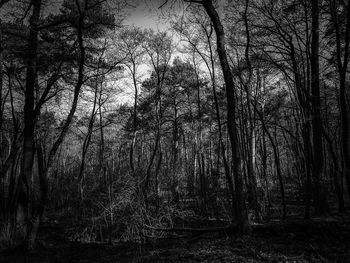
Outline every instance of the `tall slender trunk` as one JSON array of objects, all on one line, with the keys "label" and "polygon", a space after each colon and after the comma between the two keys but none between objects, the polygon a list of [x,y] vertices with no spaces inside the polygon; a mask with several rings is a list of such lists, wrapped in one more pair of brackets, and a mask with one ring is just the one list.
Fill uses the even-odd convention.
[{"label": "tall slender trunk", "polygon": [[326,207],[322,202],[323,198],[320,196],[325,194],[322,190],[322,183],[323,155],[322,132],[321,107],[320,98],[319,69],[319,5],[318,0],[312,0],[312,23],[311,32],[312,36],[311,45],[311,55],[310,59],[311,71],[311,90],[312,98],[311,96],[312,114],[312,128],[313,158],[312,167],[313,189],[313,196],[315,208],[315,214],[319,215],[325,212]]},{"label": "tall slender trunk", "polygon": [[129,156],[130,168],[133,175],[135,174],[134,159],[134,152],[136,140],[136,135],[137,129],[136,124],[137,126],[137,108],[138,94],[138,90],[136,76],[136,65],[134,60],[132,60],[132,70],[131,70],[134,88],[134,92],[135,92],[134,96],[133,115],[133,135],[131,141]]},{"label": "tall slender trunk", "polygon": [[267,174],[267,154],[265,130],[262,131],[261,145],[261,149],[262,167],[261,165],[262,173],[262,177],[264,178],[265,182],[265,196],[266,200],[265,201],[265,205],[268,205],[269,207],[272,205],[271,202],[269,190],[269,182]]},{"label": "tall slender trunk", "polygon": [[338,209],[339,213],[343,213],[345,210],[343,188],[341,181],[342,181],[342,177],[340,171],[336,154],[336,151],[334,150],[333,143],[330,137],[323,128],[323,134],[328,144],[329,150],[329,152],[331,156],[333,166],[332,167],[332,172],[334,183],[334,185],[336,192],[338,200]]},{"label": "tall slender trunk", "polygon": [[[296,51],[294,46],[292,42],[290,42],[290,57],[292,65],[294,77],[296,91],[300,109],[300,115],[295,118],[297,119],[301,119],[301,135],[303,143],[303,157],[305,176],[305,219],[310,219],[310,212],[312,192],[312,183],[311,178],[312,174],[312,156],[311,129],[311,125],[310,120],[312,116],[310,106],[309,99],[310,101],[309,80],[302,82],[302,77],[300,74],[298,65],[296,57]],[[308,73],[307,76],[308,79]],[[298,121],[295,122],[298,123]]]},{"label": "tall slender trunk", "polygon": [[[3,87],[3,51],[4,49],[2,43],[3,38],[2,37],[2,21],[0,18],[0,137],[1,135],[2,130],[3,114],[3,107],[2,109],[3,103],[3,99],[2,95]],[[2,0],[0,3],[0,11],[1,9],[5,3],[6,3],[10,0]],[[1,136],[0,138],[1,139]],[[0,142],[1,144],[1,141]]]},{"label": "tall slender trunk", "polygon": [[166,67],[160,71],[159,70],[158,66],[153,63],[154,69],[155,70],[157,75],[156,96],[156,121],[157,129],[155,137],[155,141],[153,150],[151,154],[150,161],[147,167],[146,173],[146,177],[144,178],[143,185],[143,189],[142,189],[144,197],[146,197],[148,187],[151,176],[151,171],[156,155],[159,150],[160,141],[161,137],[162,115],[162,97],[161,95],[162,83],[165,77],[165,72],[166,74],[167,67]]},{"label": "tall slender trunk", "polygon": [[163,154],[161,148],[161,144],[160,146],[160,150],[157,164],[155,174],[155,186],[156,204],[156,208],[158,212],[159,206],[160,205],[159,203],[160,199],[159,201],[159,173],[161,166],[163,158]]},{"label": "tall slender trunk", "polygon": [[350,152],[349,154],[350,147],[349,124],[349,117],[347,101],[347,90],[346,83],[347,73],[349,58],[350,34],[350,4],[347,0],[346,14],[344,17],[348,18],[346,20],[344,41],[343,48],[341,43],[342,39],[342,35],[339,23],[338,7],[336,1],[330,1],[331,6],[330,6],[332,22],[334,23],[335,30],[336,50],[336,60],[340,83],[339,84],[339,99],[340,105],[341,127],[341,147],[343,160],[342,164],[343,172],[347,185],[349,198],[350,198]]},{"label": "tall slender trunk", "polygon": [[[240,76],[243,85],[245,90],[247,102],[247,109],[249,121],[249,129],[247,129],[247,141],[248,139],[247,148],[247,170],[249,181],[251,195],[252,199],[253,207],[255,211],[256,217],[259,222],[262,220],[261,213],[261,209],[257,194],[257,181],[254,164],[255,136],[255,125],[253,115],[252,105],[253,101],[251,91],[251,81],[253,73],[253,69],[250,60],[249,51],[250,53],[250,33],[249,29],[248,18],[249,0],[245,0],[245,9],[243,14],[243,18],[245,27],[246,41],[245,54],[245,58],[249,72],[247,80],[243,80],[242,76]],[[260,78],[259,71],[257,71],[258,75],[257,78]]]},{"label": "tall slender trunk", "polygon": [[105,184],[106,186],[107,184],[107,180],[109,184],[110,180],[107,179],[106,171],[106,167],[104,158],[105,144],[104,134],[103,123],[102,104],[101,105],[102,93],[102,84],[101,82],[101,86],[99,98],[99,122],[100,138],[100,142],[99,161],[99,173],[100,175],[102,171],[102,177]]},{"label": "tall slender trunk", "polygon": [[35,124],[34,107],[34,102],[35,84],[37,76],[37,60],[38,38],[38,27],[40,16],[41,0],[32,0],[31,3],[33,9],[29,24],[29,32],[27,62],[25,93],[24,114],[23,148],[20,182],[20,203],[25,211],[25,223],[26,227],[25,240],[25,246],[30,249],[34,246],[34,240],[32,240],[32,232],[35,231],[35,225],[32,221],[29,199],[31,189],[28,181],[32,178],[35,148],[34,143],[34,128]]},{"label": "tall slender trunk", "polygon": [[92,133],[96,115],[97,113],[96,107],[97,103],[98,91],[98,84],[96,80],[95,87],[93,106],[90,117],[88,125],[88,128],[86,136],[83,142],[82,151],[82,153],[80,165],[78,176],[78,180],[79,190],[81,200],[83,200],[83,184],[85,165],[85,161],[88,150],[91,140]]},{"label": "tall slender trunk", "polygon": [[243,189],[243,178],[242,171],[241,154],[239,149],[240,145],[236,123],[236,107],[235,88],[231,71],[227,57],[225,45],[225,36],[224,29],[219,16],[213,5],[212,0],[203,0],[202,3],[213,24],[217,38],[217,49],[226,87],[227,109],[227,120],[229,137],[230,137],[232,157],[233,161],[233,172],[235,180],[235,185],[236,199],[235,197],[237,212],[236,217],[239,231],[243,233],[249,232],[250,230]]},{"label": "tall slender trunk", "polygon": [[256,112],[259,116],[261,121],[262,127],[265,133],[269,139],[273,150],[274,157],[274,161],[276,169],[277,176],[279,183],[281,196],[282,202],[282,218],[285,219],[286,217],[286,211],[285,192],[282,174],[279,157],[279,153],[277,145],[277,141],[275,141],[264,120],[263,117],[262,113],[255,107]]},{"label": "tall slender trunk", "polygon": [[38,201],[36,213],[33,216],[31,220],[31,230],[28,236],[29,245],[30,243],[33,246],[37,236],[37,233],[42,216],[45,210],[46,203],[48,195],[48,183],[47,178],[45,172],[45,167],[44,156],[42,147],[41,143],[37,143],[36,145],[37,161],[38,173],[39,177],[40,193],[40,198]]},{"label": "tall slender trunk", "polygon": [[0,144],[2,139],[1,135],[2,133],[3,114],[3,106],[2,108],[3,102],[2,102],[3,100],[2,96],[3,88],[3,53],[2,36],[2,22],[0,18]]},{"label": "tall slender trunk", "polygon": [[312,190],[311,173],[311,157],[312,153],[311,152],[310,131],[310,124],[307,120],[303,125],[302,130],[303,146],[304,158],[304,162],[306,175],[305,192],[305,219],[309,219],[310,217],[311,197]]},{"label": "tall slender trunk", "polygon": [[157,127],[157,131],[156,131],[154,147],[150,157],[150,159],[146,172],[146,176],[143,183],[143,189],[142,189],[144,197],[145,197],[148,189],[149,183],[151,176],[151,170],[159,147],[160,139],[160,125],[158,122]]},{"label": "tall slender trunk", "polygon": [[[214,52],[212,46],[211,39],[213,31],[213,26],[211,22],[209,32],[202,24],[202,27],[206,35],[210,56],[210,63],[206,60],[206,56],[190,41],[188,42],[193,46],[195,51],[199,54],[204,61],[210,74],[215,108],[215,112],[218,129],[218,144],[219,142],[218,151],[219,149],[218,155],[221,156],[224,165],[224,169],[226,181],[229,189],[231,201],[231,210],[232,218],[236,217],[235,193],[234,188],[234,184],[231,173],[229,163],[227,159],[226,149],[223,136],[220,110],[217,95],[216,87],[215,64]],[[196,71],[197,85],[197,92],[198,102],[199,116],[198,114],[200,125],[199,123],[200,132],[202,128],[201,118],[199,99],[198,73]],[[201,142],[201,138],[199,141],[199,146],[200,152],[202,151]]]},{"label": "tall slender trunk", "polygon": [[224,166],[225,177],[228,185],[231,197],[231,210],[232,218],[235,218],[237,213],[236,209],[235,200],[235,195],[234,184],[227,159],[225,150],[226,148],[224,144],[223,137],[221,118],[220,110],[217,95],[216,86],[215,67],[215,63],[213,54],[212,47],[210,40],[210,35],[207,35],[207,39],[209,45],[211,68],[212,90],[213,94],[215,108],[215,112],[217,124],[218,125],[219,147],[221,154]]}]

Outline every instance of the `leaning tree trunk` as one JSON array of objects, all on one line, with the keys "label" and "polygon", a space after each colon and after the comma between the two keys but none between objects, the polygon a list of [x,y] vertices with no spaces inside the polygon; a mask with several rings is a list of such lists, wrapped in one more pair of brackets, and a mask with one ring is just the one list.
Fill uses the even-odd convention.
[{"label": "leaning tree trunk", "polygon": [[81,161],[78,176],[78,189],[80,196],[81,201],[83,201],[84,197],[83,188],[84,175],[85,165],[85,161],[88,150],[90,144],[93,131],[93,128],[97,112],[96,107],[97,103],[98,89],[98,83],[96,79],[94,97],[93,106],[90,117],[89,121],[88,126],[87,134],[83,142],[82,151]]},{"label": "leaning tree trunk", "polygon": [[[80,91],[84,82],[84,74],[85,52],[85,48],[84,44],[83,35],[84,17],[82,13],[79,16],[77,31],[78,53],[79,54],[78,61],[78,77],[76,85],[75,84],[73,99],[69,113],[63,125],[61,132],[56,140],[53,145],[49,153],[46,170],[48,170],[51,166],[52,162],[56,155],[57,151],[64,139],[68,131],[70,125],[72,121],[77,107]],[[79,4],[78,2],[75,4]]]},{"label": "leaning tree trunk", "polygon": [[225,145],[223,140],[223,136],[221,118],[219,105],[217,95],[216,87],[215,68],[215,61],[212,47],[210,39],[211,37],[211,33],[207,34],[207,39],[209,48],[210,56],[210,60],[211,70],[210,69],[208,64],[209,73],[211,71],[212,87],[215,109],[216,119],[218,127],[219,143],[219,147],[221,154],[224,166],[225,177],[227,182],[231,197],[231,210],[232,218],[236,218],[236,212],[235,197],[234,184],[230,170],[228,161],[226,155]]},{"label": "leaning tree trunk", "polygon": [[236,214],[239,231],[245,233],[250,230],[243,189],[243,180],[241,158],[241,154],[239,148],[240,143],[239,140],[235,114],[236,114],[235,88],[231,71],[227,57],[225,45],[225,36],[224,29],[219,16],[213,5],[212,0],[203,0],[202,3],[213,24],[217,38],[217,49],[226,87],[227,109],[227,119],[228,131],[231,144],[232,157],[233,161],[233,172],[235,181],[236,203],[236,207],[237,211]]}]

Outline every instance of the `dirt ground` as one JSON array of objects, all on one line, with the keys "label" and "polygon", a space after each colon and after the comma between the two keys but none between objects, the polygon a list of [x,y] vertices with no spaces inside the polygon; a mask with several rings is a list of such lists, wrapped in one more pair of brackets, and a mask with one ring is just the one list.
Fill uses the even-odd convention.
[{"label": "dirt ground", "polygon": [[175,235],[160,239],[150,241],[145,244],[119,243],[111,245],[94,243],[86,244],[64,240],[61,235],[63,230],[56,226],[46,226],[41,229],[37,248],[29,253],[25,253],[19,249],[0,252],[0,263],[12,263],[16,262],[41,263],[47,262],[58,263],[74,262],[78,263],[109,262],[164,262],[168,263],[173,262],[350,262],[350,220],[340,217],[308,221],[276,222],[261,228],[257,228],[250,236],[239,237],[228,233],[205,233],[199,236],[188,235],[179,237]]}]

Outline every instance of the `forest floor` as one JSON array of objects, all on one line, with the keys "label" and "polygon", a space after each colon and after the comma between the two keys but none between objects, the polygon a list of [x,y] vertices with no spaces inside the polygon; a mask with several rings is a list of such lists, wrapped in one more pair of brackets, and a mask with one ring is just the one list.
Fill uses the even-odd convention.
[{"label": "forest floor", "polygon": [[246,262],[350,262],[350,216],[346,215],[315,219],[311,221],[289,220],[282,222],[272,222],[264,227],[258,228],[249,236],[238,237],[224,232],[213,232],[195,236],[189,235],[178,237],[173,236],[156,240],[150,241],[143,245],[127,243],[121,243],[112,245],[92,243],[86,244],[75,242],[70,242],[62,238],[62,228],[56,225],[44,225],[39,233],[37,249],[25,254],[20,250],[0,252],[0,263],[6,263],[20,262],[37,263],[49,262],[56,263],[77,262],[82,263],[104,262],[108,263],[117,262]]}]

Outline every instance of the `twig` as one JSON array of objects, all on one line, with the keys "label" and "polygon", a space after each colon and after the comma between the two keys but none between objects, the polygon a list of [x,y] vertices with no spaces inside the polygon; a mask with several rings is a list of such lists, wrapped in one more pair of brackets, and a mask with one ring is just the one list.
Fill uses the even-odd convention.
[{"label": "twig", "polygon": [[168,3],[168,0],[166,0],[162,5],[157,8],[160,9]]}]

